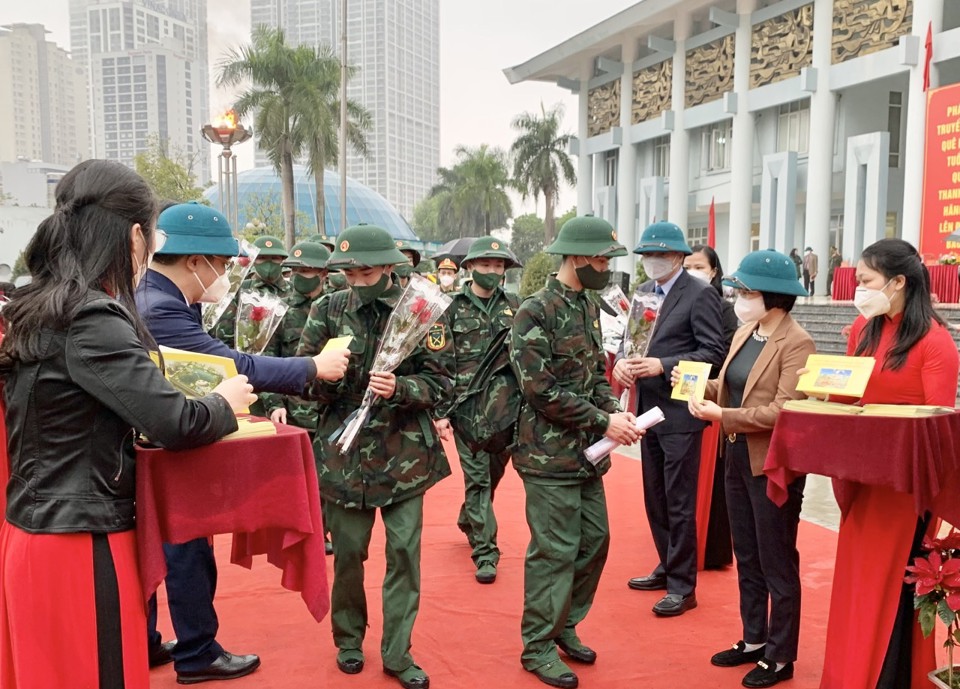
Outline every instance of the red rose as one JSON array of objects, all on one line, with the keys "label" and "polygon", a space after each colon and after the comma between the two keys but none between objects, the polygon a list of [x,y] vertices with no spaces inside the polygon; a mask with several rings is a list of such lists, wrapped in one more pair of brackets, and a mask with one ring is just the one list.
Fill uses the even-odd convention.
[{"label": "red rose", "polygon": [[256,306],[251,309],[250,316],[251,321],[256,322],[261,322],[268,314],[268,309],[263,306]]},{"label": "red rose", "polygon": [[629,310],[629,306],[628,302],[624,299],[620,299],[619,304],[620,308],[625,311]]},{"label": "red rose", "polygon": [[652,322],[656,320],[657,314],[654,310],[650,309],[646,309],[643,314],[643,319],[647,322]]},{"label": "red rose", "polygon": [[419,313],[419,319],[421,324],[426,324],[430,322],[432,318],[432,315],[428,309],[425,309]]},{"label": "red rose", "polygon": [[427,300],[423,297],[417,297],[412,304],[410,309],[413,314],[417,314],[423,312],[427,305]]},{"label": "red rose", "polygon": [[242,256],[237,258],[237,260],[238,264],[242,267],[247,267],[250,263],[250,258],[245,256]]}]

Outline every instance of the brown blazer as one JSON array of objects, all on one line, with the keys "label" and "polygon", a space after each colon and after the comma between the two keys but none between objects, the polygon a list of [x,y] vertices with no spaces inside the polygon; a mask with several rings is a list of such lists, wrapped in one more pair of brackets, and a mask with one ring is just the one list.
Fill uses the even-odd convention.
[{"label": "brown blazer", "polygon": [[755,324],[742,325],[735,334],[727,357],[717,379],[709,381],[706,394],[708,399],[716,400],[723,410],[721,423],[723,434],[746,433],[751,469],[754,476],[761,476],[774,425],[782,405],[789,399],[803,399],[805,395],[795,389],[798,381],[797,371],[805,365],[808,355],[815,352],[815,344],[812,338],[788,313],[770,337],[757,359],[748,377],[744,391],[742,406],[738,408],[725,408],[729,398],[725,378],[728,365],[755,329]]}]

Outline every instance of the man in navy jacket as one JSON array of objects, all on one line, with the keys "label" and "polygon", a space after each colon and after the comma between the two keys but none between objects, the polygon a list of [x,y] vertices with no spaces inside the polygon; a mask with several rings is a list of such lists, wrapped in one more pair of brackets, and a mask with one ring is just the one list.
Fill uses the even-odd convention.
[{"label": "man in navy jacket", "polygon": [[[313,379],[339,380],[346,370],[349,354],[346,350],[320,354],[314,357],[276,358],[243,354],[229,348],[203,330],[199,303],[214,302],[226,291],[225,276],[228,261],[239,253],[239,246],[226,219],[217,210],[195,203],[173,205],[161,213],[157,225],[168,237],[138,287],[136,298],[138,310],[157,344],[189,351],[233,358],[239,372],[247,376],[255,390],[299,395]],[[150,610],[151,665],[161,664],[172,656],[179,683],[187,683],[231,679],[249,674],[258,668],[261,660],[255,655],[234,655],[224,650],[216,640],[218,622],[213,603],[218,573],[212,547],[206,538],[175,545],[164,544],[168,570],[166,581],[169,607],[177,641],[160,646],[156,625],[155,600]]]}]

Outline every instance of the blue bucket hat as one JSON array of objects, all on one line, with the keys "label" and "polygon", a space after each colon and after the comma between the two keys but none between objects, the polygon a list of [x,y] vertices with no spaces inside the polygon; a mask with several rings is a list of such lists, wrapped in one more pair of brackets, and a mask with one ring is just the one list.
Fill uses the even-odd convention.
[{"label": "blue bucket hat", "polygon": [[643,232],[639,242],[632,252],[638,254],[658,253],[679,252],[689,256],[693,253],[686,241],[682,230],[676,224],[664,221],[649,225]]},{"label": "blue bucket hat", "polygon": [[157,227],[167,233],[167,240],[157,254],[170,255],[237,256],[240,252],[239,244],[227,220],[220,211],[194,201],[172,206],[163,211],[158,218]]},{"label": "blue bucket hat", "polygon": [[798,296],[809,296],[807,292],[797,278],[795,264],[787,255],[773,250],[759,250],[751,253],[744,257],[737,271],[724,277],[722,281],[724,285],[746,290]]}]

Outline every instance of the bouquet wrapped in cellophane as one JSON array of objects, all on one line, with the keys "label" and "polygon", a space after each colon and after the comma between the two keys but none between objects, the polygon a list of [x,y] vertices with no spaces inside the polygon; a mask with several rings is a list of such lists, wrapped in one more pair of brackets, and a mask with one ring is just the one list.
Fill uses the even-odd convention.
[{"label": "bouquet wrapped in cellophane", "polygon": [[250,354],[262,354],[274,333],[281,323],[289,307],[280,297],[270,294],[246,291],[240,292],[236,318],[236,345],[238,350]]},{"label": "bouquet wrapped in cellophane", "polygon": [[[452,298],[442,292],[439,286],[418,274],[413,274],[399,300],[390,315],[383,333],[370,372],[392,372],[409,356],[428,333],[437,320],[452,302]],[[377,396],[367,389],[359,408],[346,418],[343,426],[331,437],[331,441],[336,440],[341,453],[347,453],[352,447],[360,430],[365,426]]]},{"label": "bouquet wrapped in cellophane", "polygon": [[652,292],[637,292],[633,297],[623,341],[624,354],[626,358],[636,358],[646,356],[650,340],[653,333],[662,303],[663,297]]},{"label": "bouquet wrapped in cellophane", "polygon": [[205,331],[210,332],[220,319],[236,296],[253,265],[255,259],[260,252],[259,248],[241,238],[240,243],[242,252],[246,255],[237,257],[228,262],[227,273],[230,283],[230,288],[217,303],[202,305],[202,324]]},{"label": "bouquet wrapped in cellophane", "polygon": [[601,307],[600,312],[600,319],[604,350],[610,354],[616,354],[622,342],[629,316],[630,304],[619,285],[611,284],[600,292],[600,297],[613,314]]}]

